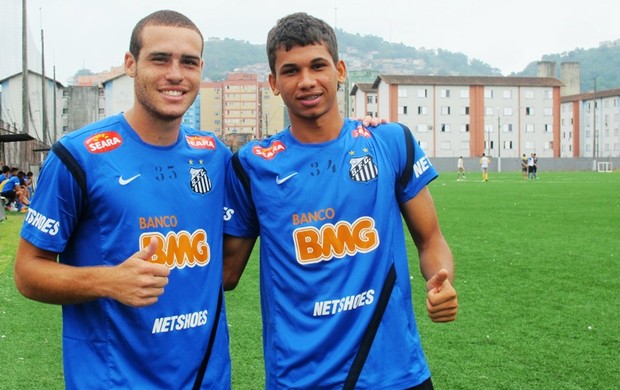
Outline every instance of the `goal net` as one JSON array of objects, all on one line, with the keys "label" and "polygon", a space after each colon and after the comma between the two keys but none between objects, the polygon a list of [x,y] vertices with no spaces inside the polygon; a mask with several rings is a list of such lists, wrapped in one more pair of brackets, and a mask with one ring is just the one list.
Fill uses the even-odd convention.
[{"label": "goal net", "polygon": [[613,170],[612,162],[597,162],[597,171],[600,172],[612,172]]}]

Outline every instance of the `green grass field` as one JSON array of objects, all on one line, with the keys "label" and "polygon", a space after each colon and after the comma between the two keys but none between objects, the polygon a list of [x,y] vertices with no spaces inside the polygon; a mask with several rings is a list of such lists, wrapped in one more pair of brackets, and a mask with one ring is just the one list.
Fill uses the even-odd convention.
[{"label": "green grass field", "polygon": [[[457,270],[455,285],[459,293],[460,311],[457,322],[447,324],[434,324],[426,316],[424,305],[424,285],[419,273],[414,248],[410,246],[413,289],[419,327],[436,389],[617,389],[620,384],[620,242],[620,173],[573,172],[569,173],[542,173],[538,181],[525,181],[516,173],[491,173],[490,182],[481,182],[479,172],[470,173],[464,181],[457,182],[455,173],[447,172],[430,185],[444,233],[454,252]],[[60,340],[60,308],[25,300],[15,290],[12,278],[12,263],[22,216],[10,212],[8,221],[0,222],[0,363],[0,389],[63,389]],[[226,294],[233,363],[233,389],[261,389],[264,382],[258,290],[258,261],[253,257],[238,288]]]}]

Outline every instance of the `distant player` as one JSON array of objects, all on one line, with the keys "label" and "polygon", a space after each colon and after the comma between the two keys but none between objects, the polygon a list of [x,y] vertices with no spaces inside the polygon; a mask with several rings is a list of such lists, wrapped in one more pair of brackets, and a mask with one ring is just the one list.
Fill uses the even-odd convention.
[{"label": "distant player", "polygon": [[490,162],[490,158],[485,155],[485,153],[483,153],[481,159],[480,158],[480,163],[482,174],[482,181],[487,182],[489,176],[488,171]]},{"label": "distant player", "polygon": [[461,180],[465,178],[465,172],[464,161],[462,156],[460,156],[457,162],[457,169],[458,173],[457,174],[457,180]]},{"label": "distant player", "polygon": [[528,174],[528,159],[525,153],[522,155],[521,162],[521,166],[522,176],[524,180],[527,180]]}]

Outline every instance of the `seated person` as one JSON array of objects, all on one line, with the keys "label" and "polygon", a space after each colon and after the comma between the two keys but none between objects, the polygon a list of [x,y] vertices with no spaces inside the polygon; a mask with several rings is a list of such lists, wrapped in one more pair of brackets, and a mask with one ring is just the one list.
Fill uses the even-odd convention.
[{"label": "seated person", "polygon": [[18,201],[16,189],[22,184],[17,174],[19,170],[18,168],[11,168],[10,173],[10,177],[4,181],[4,185],[2,187],[0,195],[7,199],[7,204],[5,208],[8,210],[12,210],[11,204],[14,202],[16,206],[18,212],[21,208],[21,205]]}]

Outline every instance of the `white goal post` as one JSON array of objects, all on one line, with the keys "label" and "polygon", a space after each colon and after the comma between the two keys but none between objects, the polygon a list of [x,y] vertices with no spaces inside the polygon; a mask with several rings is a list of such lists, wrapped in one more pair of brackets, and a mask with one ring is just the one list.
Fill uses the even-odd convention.
[{"label": "white goal post", "polygon": [[612,162],[597,162],[597,171],[600,172],[612,172],[613,170],[613,166]]}]

